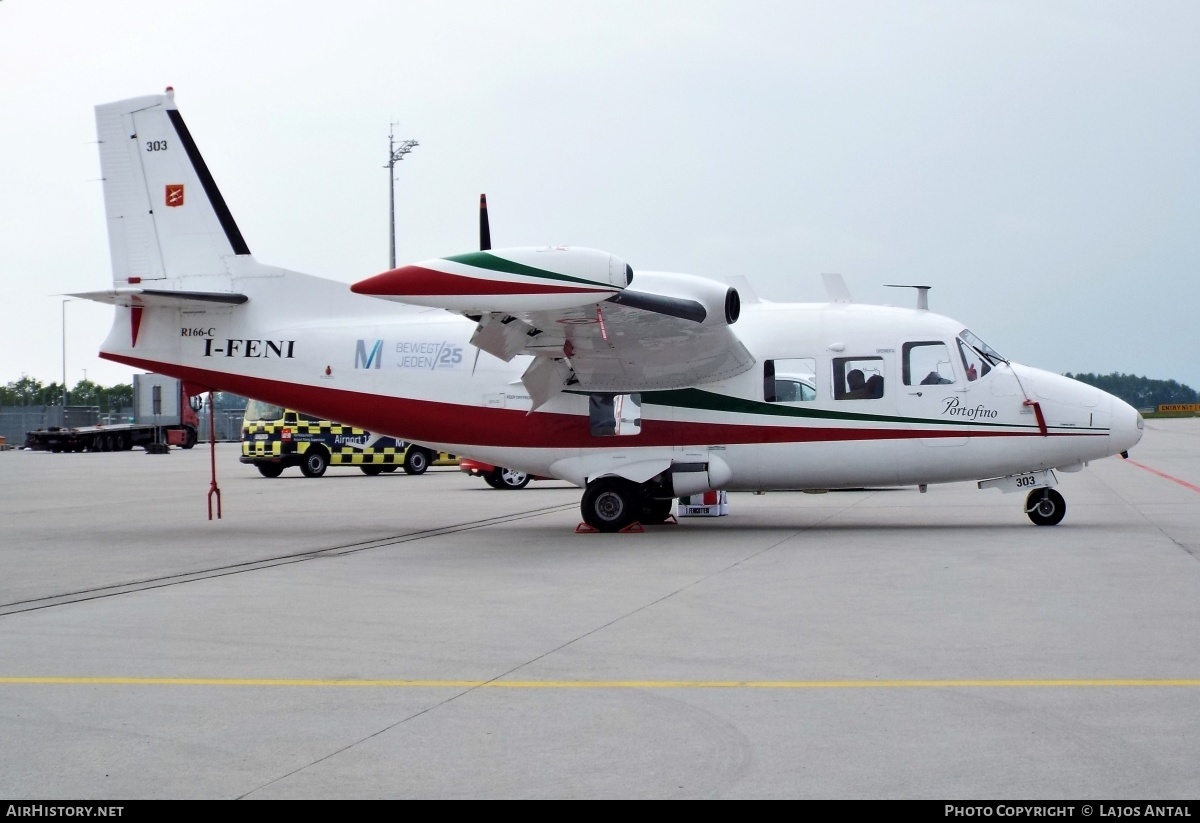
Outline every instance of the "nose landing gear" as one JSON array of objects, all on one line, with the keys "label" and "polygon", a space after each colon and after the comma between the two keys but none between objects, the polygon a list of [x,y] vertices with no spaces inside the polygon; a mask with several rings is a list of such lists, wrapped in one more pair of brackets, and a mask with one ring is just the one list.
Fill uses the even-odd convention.
[{"label": "nose landing gear", "polygon": [[1026,514],[1035,525],[1044,526],[1051,526],[1056,525],[1062,521],[1065,515],[1066,507],[1064,497],[1051,487],[1032,490],[1026,499],[1025,510]]}]

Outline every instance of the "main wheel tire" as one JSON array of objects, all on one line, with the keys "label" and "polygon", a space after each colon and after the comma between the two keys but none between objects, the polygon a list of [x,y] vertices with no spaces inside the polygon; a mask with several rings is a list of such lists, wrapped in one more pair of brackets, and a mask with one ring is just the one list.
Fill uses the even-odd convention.
[{"label": "main wheel tire", "polygon": [[194,447],[198,440],[197,430],[189,426],[185,428],[185,438],[181,448],[190,449]]},{"label": "main wheel tire", "polygon": [[322,448],[318,447],[309,449],[305,454],[300,467],[304,476],[312,478],[321,477],[325,472],[329,464],[329,453]]},{"label": "main wheel tire", "polygon": [[1049,488],[1032,490],[1027,498],[1025,509],[1027,515],[1035,525],[1044,526],[1051,526],[1056,525],[1062,521],[1065,515],[1066,507],[1064,498],[1056,490]]},{"label": "main wheel tire", "polygon": [[526,487],[532,478],[526,473],[518,470],[500,467],[495,467],[489,475],[487,481],[493,488],[502,489],[518,490]]},{"label": "main wheel tire", "polygon": [[403,465],[404,471],[410,475],[419,475],[425,473],[431,462],[431,455],[426,449],[412,445],[406,452]]},{"label": "main wheel tire", "polygon": [[642,501],[635,485],[630,481],[616,477],[602,477],[588,484],[584,492],[581,503],[581,511],[584,522],[601,532],[617,532],[635,522],[641,513]]},{"label": "main wheel tire", "polygon": [[372,464],[370,465],[365,464],[360,466],[361,471],[368,476],[376,476],[384,472],[384,466]]},{"label": "main wheel tire", "polygon": [[260,463],[256,466],[261,476],[268,478],[277,478],[282,474],[284,467],[282,464],[274,463]]},{"label": "main wheel tire", "polygon": [[644,525],[662,524],[671,515],[674,504],[674,499],[646,499],[642,505],[640,520]]},{"label": "main wheel tire", "polygon": [[114,447],[116,451],[126,451],[132,447],[124,434],[118,434],[115,439]]}]

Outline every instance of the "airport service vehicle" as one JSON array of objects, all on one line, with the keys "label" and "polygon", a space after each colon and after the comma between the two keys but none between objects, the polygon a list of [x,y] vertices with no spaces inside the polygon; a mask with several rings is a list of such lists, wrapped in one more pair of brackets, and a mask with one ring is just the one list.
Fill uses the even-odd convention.
[{"label": "airport service vehicle", "polygon": [[53,427],[26,432],[25,448],[55,452],[108,451],[125,451],[135,447],[164,448],[173,444],[189,450],[197,443],[199,397],[189,397],[183,381],[158,374],[134,374],[133,381],[135,415],[132,422],[80,427]]},{"label": "airport service vehicle", "polygon": [[460,470],[474,477],[482,477],[488,485],[495,489],[506,490],[517,490],[525,488],[532,480],[543,480],[548,478],[532,475],[524,471],[495,466],[491,464],[467,458],[462,458],[459,463]]},{"label": "airport service vehicle", "polygon": [[321,477],[329,466],[355,466],[369,476],[393,472],[400,468],[410,475],[422,475],[431,465],[450,466],[459,464],[456,455],[435,451],[388,436],[373,434],[367,430],[323,419],[313,415],[250,399],[245,411],[242,429],[242,451],[240,462],[255,466],[264,477],[277,478],[289,466],[299,466],[305,477]]},{"label": "airport service vehicle", "polygon": [[[928,310],[928,287],[918,286],[912,308],[855,304],[840,277],[826,277],[827,302],[775,303],[757,299],[743,281],[639,270],[607,251],[564,246],[492,249],[485,205],[481,198],[479,250],[400,267],[347,284],[276,268],[255,259],[167,89],[166,93],[99,105],[96,116],[113,274],[112,287],[78,296],[115,305],[114,324],[100,351],[103,358],[377,431],[396,431],[422,445],[579,485],[583,521],[607,533],[663,519],[673,498],[714,490],[812,490],[977,481],[980,487],[1025,494],[1024,512],[1038,525],[1058,524],[1066,511],[1057,476],[1134,447],[1143,433],[1138,411],[1112,395],[1057,374],[1012,362],[960,322]],[[815,392],[793,391],[780,401],[778,376],[810,376]]]}]

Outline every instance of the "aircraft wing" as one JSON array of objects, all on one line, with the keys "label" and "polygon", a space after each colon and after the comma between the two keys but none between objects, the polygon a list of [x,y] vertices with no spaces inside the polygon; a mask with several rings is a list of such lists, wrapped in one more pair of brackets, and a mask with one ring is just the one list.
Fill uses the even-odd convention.
[{"label": "aircraft wing", "polygon": [[741,310],[738,292],[724,283],[691,275],[633,271],[619,259],[597,250],[554,247],[479,252],[403,267],[354,284],[353,291],[402,302],[443,308],[469,317],[479,323],[471,343],[506,361],[521,353],[536,357],[523,378],[536,408],[562,389],[587,392],[624,393],[685,387],[720,380],[748,370],[756,362],[733,330]]}]

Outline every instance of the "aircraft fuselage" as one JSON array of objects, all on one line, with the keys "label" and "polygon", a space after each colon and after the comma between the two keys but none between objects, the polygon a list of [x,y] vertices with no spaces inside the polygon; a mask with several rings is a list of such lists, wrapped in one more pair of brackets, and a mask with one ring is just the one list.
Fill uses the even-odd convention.
[{"label": "aircraft fuselage", "polygon": [[[520,378],[530,358],[522,355],[507,363],[470,345],[474,322],[441,311],[411,308],[348,293],[346,285],[276,269],[275,276],[234,278],[227,285],[250,298],[244,305],[192,309],[146,308],[141,314],[138,345],[131,345],[131,320],[117,323],[102,352],[107,358],[332,419],[498,464],[585,485],[587,479],[635,462],[718,463],[729,469],[723,489],[807,489],[954,482],[1053,468],[1070,468],[1130,448],[1140,435],[1136,411],[1118,399],[1068,378],[1022,365],[999,363],[971,379],[957,339],[964,325],[929,311],[848,303],[749,303],[736,328],[758,365],[742,374],[707,385],[641,392],[640,432],[603,437],[591,433],[587,393],[563,392],[534,412]],[[813,398],[770,401],[764,370],[802,370]],[[882,390],[879,397],[838,397],[847,367],[856,365],[879,374]],[[314,304],[350,322],[308,316]],[[922,384],[930,365],[944,383]]]}]

